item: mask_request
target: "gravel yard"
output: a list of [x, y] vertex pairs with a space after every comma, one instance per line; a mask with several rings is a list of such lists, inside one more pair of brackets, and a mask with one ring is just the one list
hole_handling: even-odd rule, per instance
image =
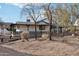
[[51, 37], [55, 40], [54, 41], [44, 40], [45, 41], [31, 40], [30, 38], [30, 41], [27, 41], [23, 42], [20, 40], [8, 43], [3, 44], [2, 46], [10, 48], [20, 52], [26, 53], [34, 55], [45, 56], [74, 56], [72, 55], [77, 56], [79, 56], [79, 37], [76, 37], [67, 36], [63, 37]]

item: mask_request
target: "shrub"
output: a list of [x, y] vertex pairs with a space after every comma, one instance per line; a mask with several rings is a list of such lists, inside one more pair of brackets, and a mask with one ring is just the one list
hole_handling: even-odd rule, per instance
[[19, 35], [21, 35], [21, 38], [23, 42], [26, 40], [28, 40], [29, 36], [29, 33], [27, 32], [23, 32]]
[[75, 33], [75, 27], [73, 25], [71, 28], [70, 26], [70, 31], [71, 33]]
[[16, 32], [16, 29], [10, 29], [12, 28], [8, 29], [7, 27], [7, 30], [12, 32]]

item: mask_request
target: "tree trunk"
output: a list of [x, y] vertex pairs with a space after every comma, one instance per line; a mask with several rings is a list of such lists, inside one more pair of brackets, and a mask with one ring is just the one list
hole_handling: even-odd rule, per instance
[[[62, 36], [64, 36], [64, 32], [62, 27]], [[68, 32], [67, 31], [67, 33], [68, 33]]]
[[52, 34], [51, 28], [52, 30], [52, 19], [50, 20], [49, 29], [49, 40], [52, 40], [51, 35], [52, 35], [51, 32]]
[[50, 25], [49, 28], [50, 26], [49, 31], [49, 40], [53, 40], [51, 38], [51, 23]]
[[35, 40], [37, 40], [37, 33], [36, 22], [35, 23]]
[[57, 37], [59, 34], [59, 26], [57, 24]]
[[51, 35], [52, 35], [51, 32], [52, 34], [51, 28], [52, 30], [52, 15], [50, 10], [49, 9], [49, 14], [50, 14], [48, 18], [49, 20], [49, 40], [52, 40]]
[[[41, 38], [42, 36], [42, 28], [41, 30]], [[42, 26], [42, 25], [41, 24], [41, 26]]]

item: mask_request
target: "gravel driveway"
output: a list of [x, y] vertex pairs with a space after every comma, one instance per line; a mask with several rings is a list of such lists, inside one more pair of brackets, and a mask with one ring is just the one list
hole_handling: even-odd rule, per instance
[[31, 54], [29, 54], [18, 52], [9, 48], [4, 47], [0, 46], [0, 56], [31, 56]]

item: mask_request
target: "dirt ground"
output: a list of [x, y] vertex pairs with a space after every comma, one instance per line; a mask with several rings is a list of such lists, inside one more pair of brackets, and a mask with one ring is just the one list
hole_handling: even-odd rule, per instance
[[20, 52], [24, 52], [25, 54], [25, 52], [29, 54], [41, 56], [79, 56], [79, 37], [78, 36], [76, 37], [66, 36], [64, 37], [52, 37], [53, 40], [52, 41], [46, 40], [42, 41], [36, 40], [32, 40], [23, 42], [20, 40], [8, 43], [3, 44], [2, 46], [6, 47], [11, 48]]

